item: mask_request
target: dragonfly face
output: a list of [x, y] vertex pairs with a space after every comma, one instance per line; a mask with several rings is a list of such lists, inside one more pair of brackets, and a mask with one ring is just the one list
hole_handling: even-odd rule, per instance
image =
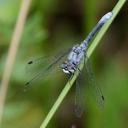
[[67, 61], [66, 61], [62, 64], [61, 65], [61, 69], [62, 69], [64, 73], [69, 74], [73, 74], [75, 71], [77, 67], [76, 66], [76, 65], [69, 60]]
[[81, 60], [84, 56], [84, 50], [79, 46], [81, 45], [75, 45], [72, 49], [68, 56], [67, 61], [66, 61], [61, 65], [61, 69], [62, 69], [64, 73], [71, 74], [73, 74], [78, 68], [78, 66]]

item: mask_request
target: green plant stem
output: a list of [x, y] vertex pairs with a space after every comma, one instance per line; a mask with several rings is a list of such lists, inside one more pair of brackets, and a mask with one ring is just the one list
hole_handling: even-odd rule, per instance
[[87, 57], [89, 58], [96, 47], [99, 43], [101, 39], [107, 30], [109, 26], [110, 26], [112, 22], [115, 18], [116, 16], [119, 12], [122, 7], [126, 1], [127, 0], [119, 0], [118, 2], [112, 11], [113, 15], [109, 21], [109, 22], [106, 23], [101, 29], [98, 33], [93, 42], [92, 41], [92, 45], [88, 48], [87, 53]]
[[[111, 24], [114, 19], [122, 7], [123, 5], [126, 1], [127, 0], [119, 0], [115, 7], [114, 8], [112, 12], [113, 12], [113, 16], [111, 18], [101, 29], [98, 33], [94, 40], [90, 46], [87, 51], [87, 57], [89, 58], [94, 51], [96, 47], [99, 43], [101, 39], [107, 30], [108, 28]], [[63, 100], [69, 91], [76, 79], [79, 74], [78, 72], [75, 72], [74, 76], [71, 79], [69, 83], [68, 81], [64, 88], [60, 94], [58, 98], [51, 109], [41, 125], [40, 128], [46, 128], [49, 122], [53, 116]], [[80, 68], [82, 71], [83, 65], [83, 64], [80, 64]]]

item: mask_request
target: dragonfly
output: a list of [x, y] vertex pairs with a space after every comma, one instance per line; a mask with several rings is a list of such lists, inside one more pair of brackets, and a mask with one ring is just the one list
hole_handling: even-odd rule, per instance
[[[54, 61], [49, 64], [44, 68], [43, 68], [38, 72], [36, 73], [34, 77], [27, 82], [26, 81], [25, 87], [25, 91], [31, 84], [31, 83], [40, 77], [44, 78], [44, 76], [50, 72], [50, 71], [54, 69], [57, 64], [64, 58], [66, 59], [59, 65], [59, 66], [62, 71], [66, 74], [70, 75], [71, 77], [77, 70], [81, 75], [81, 70], [79, 68], [80, 63], [83, 59], [84, 60], [88, 59], [86, 55], [86, 53], [89, 43], [94, 36], [101, 28], [112, 16], [112, 12], [108, 12], [103, 16], [101, 18], [88, 35], [84, 41], [83, 41], [79, 44], [77, 44], [67, 50], [62, 54], [55, 58]], [[90, 83], [91, 83], [90, 85], [94, 91], [95, 93], [96, 98], [97, 96], [97, 102], [98, 100], [99, 104], [103, 104], [104, 100], [104, 97], [102, 93], [100, 88], [95, 84], [93, 72], [88, 64], [85, 64], [86, 70], [89, 75]], [[81, 104], [79, 100], [80, 100], [80, 87], [78, 82], [75, 83], [77, 83], [76, 90], [76, 96], [75, 100], [76, 112], [79, 117], [81, 112], [80, 107]], [[27, 64], [28, 67], [33, 65], [40, 60], [42, 59], [40, 58], [36, 60], [30, 60]]]

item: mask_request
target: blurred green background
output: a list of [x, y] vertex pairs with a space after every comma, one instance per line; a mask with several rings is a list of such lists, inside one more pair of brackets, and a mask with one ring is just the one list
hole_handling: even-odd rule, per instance
[[[18, 89], [24, 88], [25, 82], [32, 76], [25, 73], [25, 67], [28, 60], [32, 57], [37, 58], [35, 57], [45, 56], [56, 53], [68, 47], [81, 42], [83, 40], [100, 18], [103, 15], [107, 12], [112, 10], [118, 0], [111, 1], [107, 0], [69, 0], [32, 0], [32, 2], [25, 26], [20, 43], [13, 69], [7, 95], [6, 103], [4, 109], [4, 115], [2, 128], [39, 128], [39, 127], [57, 98], [66, 83], [67, 79], [62, 72], [56, 73], [47, 79], [43, 80], [39, 79], [34, 84], [26, 93], [16, 93]], [[122, 9], [103, 38], [100, 44], [96, 49], [90, 59], [94, 68], [95, 76], [102, 90], [105, 97], [105, 107], [101, 111], [96, 105], [96, 104], [88, 91], [84, 100], [84, 112], [81, 118], [76, 118], [74, 112], [74, 100], [75, 90], [74, 92], [75, 85], [64, 100], [52, 119], [47, 128], [126, 128], [128, 125], [128, 64], [128, 27], [128, 16], [127, 9], [128, 3]], [[18, 14], [21, 1], [15, 0], [0, 0], [0, 79], [1, 79], [8, 49]], [[84, 86], [83, 82], [83, 90], [85, 90]]]

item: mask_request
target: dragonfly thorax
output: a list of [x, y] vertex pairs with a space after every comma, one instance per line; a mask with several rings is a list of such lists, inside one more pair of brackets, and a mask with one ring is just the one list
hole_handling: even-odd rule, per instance
[[75, 45], [72, 49], [68, 56], [67, 61], [64, 62], [61, 66], [62, 69], [64, 73], [71, 74], [75, 72], [78, 68], [78, 66], [81, 60], [84, 56], [84, 50], [79, 46], [81, 45]]

